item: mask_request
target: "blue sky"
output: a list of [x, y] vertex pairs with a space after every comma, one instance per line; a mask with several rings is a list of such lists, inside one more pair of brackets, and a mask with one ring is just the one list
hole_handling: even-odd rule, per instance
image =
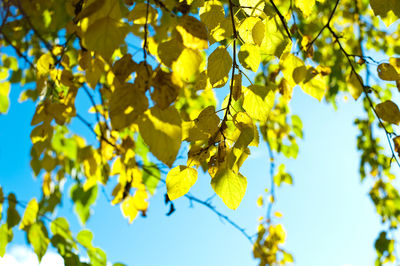
[[[291, 104], [293, 113], [300, 115], [304, 123], [305, 138], [300, 143], [300, 152], [297, 160], [287, 160], [279, 157], [277, 162], [284, 162], [294, 179], [294, 186], [283, 186], [277, 190], [277, 202], [274, 209], [283, 213], [283, 218], [274, 221], [283, 223], [287, 233], [287, 244], [283, 247], [294, 255], [296, 265], [312, 266], [326, 265], [373, 265], [375, 254], [373, 244], [381, 227], [373, 205], [367, 193], [371, 184], [361, 182], [358, 174], [359, 160], [356, 144], [357, 129], [353, 125], [354, 118], [362, 116], [361, 101], [355, 102], [350, 98], [347, 102], [340, 99], [338, 111], [302, 93], [297, 87]], [[190, 207], [189, 201], [184, 198], [177, 199], [174, 203], [177, 210], [169, 218], [165, 214], [169, 210], [164, 204], [165, 187], [160, 187], [157, 194], [151, 199], [147, 218], [139, 218], [130, 224], [122, 216], [118, 207], [111, 207], [101, 191], [92, 216], [86, 226], [95, 233], [94, 244], [104, 249], [111, 263], [119, 261], [131, 265], [239, 265], [257, 265], [257, 261], [252, 258], [250, 242], [229, 224], [223, 222], [211, 211], [195, 203]], [[34, 104], [30, 102], [19, 104], [17, 100], [22, 88], [14, 88], [11, 92], [11, 106], [8, 114], [0, 116], [0, 183], [6, 192], [15, 192], [19, 199], [28, 201], [31, 197], [39, 195], [41, 181], [33, 178], [29, 165], [30, 133], [30, 123], [33, 113]], [[251, 234], [256, 232], [259, 217], [265, 214], [265, 208], [259, 208], [256, 204], [257, 197], [264, 193], [264, 188], [269, 187], [268, 160], [265, 144], [252, 151], [252, 157], [245, 162], [242, 171], [248, 180], [248, 188], [242, 203], [236, 211], [229, 210], [217, 196], [212, 200], [217, 209], [227, 215]], [[214, 193], [209, 185], [210, 176], [200, 174], [196, 184], [190, 192], [203, 200]], [[67, 197], [56, 215], [68, 217], [74, 233], [79, 232], [80, 226]], [[15, 240], [7, 249], [9, 256], [19, 245], [26, 245], [23, 233], [16, 233]], [[86, 102], [81, 102], [78, 108], [83, 111], [87, 109]], [[70, 183], [66, 183], [65, 192], [68, 192]], [[74, 124], [75, 129], [82, 129], [80, 125]]]

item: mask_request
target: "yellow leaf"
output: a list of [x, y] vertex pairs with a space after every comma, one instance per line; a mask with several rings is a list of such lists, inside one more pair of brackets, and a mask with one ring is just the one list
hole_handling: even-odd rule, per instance
[[243, 107], [248, 115], [254, 119], [261, 121], [267, 121], [269, 113], [272, 108], [274, 104], [275, 95], [274, 91], [263, 86], [257, 85], [252, 85], [244, 89], [244, 96]]
[[379, 65], [377, 69], [378, 75], [382, 80], [391, 81], [399, 80], [400, 79], [400, 75], [392, 65], [387, 63], [383, 63]]
[[296, 1], [295, 5], [300, 9], [305, 17], [308, 17], [312, 12], [312, 10], [315, 4], [315, 0], [296, 0]]
[[238, 32], [240, 36], [246, 44], [254, 44], [261, 45], [262, 42], [264, 38], [265, 32], [265, 26], [261, 20], [259, 18], [255, 17], [248, 17], [241, 23]]
[[46, 197], [50, 196], [51, 192], [51, 175], [48, 173], [47, 172], [44, 176], [43, 183], [42, 182], [42, 187], [43, 195]]
[[135, 206], [135, 201], [133, 196], [129, 196], [122, 202], [121, 206], [121, 210], [124, 217], [128, 218], [130, 224], [131, 223], [132, 223], [135, 218], [136, 218], [138, 214], [138, 210]]
[[397, 156], [400, 156], [400, 136], [396, 136], [398, 137], [393, 138], [394, 148], [395, 152], [399, 155]]
[[230, 70], [232, 66], [232, 59], [228, 52], [226, 51], [225, 47], [220, 46], [209, 55], [208, 59], [207, 72], [212, 86], [222, 81], [225, 84], [228, 79], [228, 75]]
[[179, 56], [177, 61], [173, 62], [172, 67], [174, 74], [178, 75], [182, 80], [186, 82], [190, 82], [194, 81], [196, 77], [200, 72], [200, 70], [204, 67], [203, 62], [203, 56], [198, 50], [194, 50], [189, 48], [185, 48]]
[[265, 33], [264, 38], [260, 46], [261, 50], [261, 55], [267, 58], [273, 55], [279, 58], [282, 54], [286, 47], [291, 43], [279, 21], [278, 16], [274, 16], [266, 19], [263, 21], [265, 25]]
[[237, 209], [246, 191], [247, 185], [247, 181], [245, 177], [239, 173], [236, 173], [229, 169], [219, 169], [211, 181], [211, 185], [214, 190], [219, 197], [221, 197], [226, 206], [231, 209]]
[[387, 18], [391, 16], [395, 16], [395, 18], [390, 21], [387, 26], [388, 26], [400, 17], [400, 2], [397, 0], [370, 0], [370, 4], [373, 11], [376, 16], [380, 16], [383, 19]]
[[261, 0], [239, 0], [240, 6], [249, 7], [255, 7], [253, 8], [243, 8], [247, 15], [252, 16], [259, 16], [263, 14], [263, 10], [265, 5], [265, 1]]
[[111, 94], [110, 105], [110, 116], [111, 122], [113, 129], [118, 130], [131, 125], [138, 117], [141, 114], [148, 108], [148, 100], [143, 90], [134, 84], [129, 83], [125, 83], [124, 85], [116, 87], [115, 91]]
[[327, 89], [327, 83], [324, 77], [319, 73], [312, 67], [307, 67], [307, 70], [305, 78], [301, 84], [299, 84], [303, 91], [313, 97], [321, 101], [325, 94]]
[[54, 59], [51, 54], [43, 54], [39, 59], [37, 63], [37, 67], [38, 75], [41, 76], [45, 75], [49, 73], [50, 69], [52, 69], [54, 65]]
[[183, 43], [186, 47], [194, 49], [208, 49], [208, 44], [207, 31], [205, 26], [202, 22], [191, 16], [186, 15], [180, 20], [176, 30], [182, 35]]
[[168, 196], [170, 200], [174, 200], [184, 195], [189, 192], [190, 188], [194, 185], [197, 180], [197, 175], [198, 175], [197, 171], [193, 168], [181, 165], [170, 170], [166, 178], [166, 183]]
[[171, 67], [173, 62], [177, 60], [185, 47], [183, 45], [177, 38], [174, 38], [167, 41], [160, 43], [157, 49], [157, 53], [162, 63], [168, 67]]
[[148, 146], [153, 155], [168, 166], [171, 167], [177, 155], [180, 148], [182, 136], [181, 119], [179, 114], [175, 107], [171, 106], [163, 110], [156, 106], [146, 111], [138, 121], [139, 131], [144, 141]]
[[214, 106], [208, 106], [201, 112], [195, 122], [196, 122], [196, 126], [202, 131], [210, 135], [210, 136], [214, 134], [218, 129], [219, 121], [220, 123], [220, 118], [216, 115]]
[[91, 88], [95, 89], [99, 80], [101, 76], [104, 72], [104, 63], [97, 57], [93, 59], [90, 59], [89, 64], [86, 69], [85, 73], [86, 75], [86, 79], [88, 83]]
[[261, 57], [259, 52], [259, 48], [257, 46], [250, 44], [246, 44], [242, 45], [238, 54], [239, 61], [242, 65], [244, 68], [252, 70], [253, 72], [257, 72], [258, 69], [261, 62]]
[[[133, 21], [134, 24], [142, 25], [146, 24], [146, 12], [147, 14], [147, 23], [152, 23], [156, 21], [158, 16], [157, 11], [150, 5], [145, 4], [147, 3], [136, 3], [135, 7], [133, 9], [128, 15], [128, 20]], [[148, 7], [148, 13], [147, 10], [147, 5]]]
[[0, 81], [0, 113], [7, 113], [10, 104], [9, 100], [9, 96], [10, 90], [11, 87], [9, 82], [2, 81], [1, 83]]
[[124, 41], [127, 31], [126, 26], [122, 23], [112, 18], [108, 17], [104, 17], [95, 21], [94, 23], [89, 26], [84, 34], [82, 39], [84, 47], [97, 52], [105, 58], [106, 60], [110, 58], [113, 53]]
[[232, 92], [232, 96], [235, 101], [237, 101], [240, 97], [242, 94], [242, 74], [235, 74], [234, 77], [233, 87]]
[[207, 1], [205, 2], [203, 7], [200, 8], [199, 13], [201, 21], [206, 25], [209, 30], [211, 30], [218, 26], [225, 18], [225, 15], [223, 7], [221, 2], [216, 0], [210, 0], [212, 1]]
[[19, 227], [20, 229], [25, 230], [29, 228], [29, 226], [30, 226], [36, 222], [39, 207], [38, 203], [34, 197], [28, 204], [26, 208], [22, 219]]
[[363, 87], [362, 80], [361, 76], [360, 76], [352, 71], [351, 72], [351, 73], [347, 80], [348, 85], [348, 89], [353, 98], [356, 100], [359, 98], [363, 91]]
[[154, 89], [151, 95], [151, 99], [162, 109], [167, 108], [171, 103], [175, 101], [176, 97], [179, 95], [180, 87], [177, 86], [176, 81], [174, 82], [172, 74], [165, 72], [160, 69], [158, 69], [155, 77], [152, 82]]
[[398, 125], [400, 121], [400, 111], [397, 105], [393, 102], [389, 100], [386, 101], [377, 105], [376, 106], [375, 108], [378, 115], [381, 119], [392, 124], [394, 124]]
[[299, 67], [304, 67], [304, 62], [299, 58], [294, 55], [289, 53], [290, 54], [286, 54], [282, 55], [280, 62], [280, 67], [285, 78], [291, 87], [294, 87], [297, 83], [298, 85], [299, 76], [298, 78], [299, 73], [294, 74], [296, 69], [301, 68]]

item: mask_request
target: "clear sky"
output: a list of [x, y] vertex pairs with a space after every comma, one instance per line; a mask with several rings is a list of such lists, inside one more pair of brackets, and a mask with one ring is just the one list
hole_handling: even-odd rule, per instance
[[[368, 195], [371, 184], [361, 182], [358, 174], [359, 154], [356, 149], [356, 136], [358, 132], [353, 123], [353, 119], [362, 115], [360, 100], [339, 101], [338, 112], [324, 103], [320, 103], [296, 88], [291, 104], [293, 113], [299, 114], [303, 121], [305, 137], [300, 143], [300, 152], [296, 161], [278, 158], [278, 162], [285, 162], [294, 179], [293, 186], [283, 186], [277, 190], [277, 202], [274, 209], [283, 213], [283, 218], [274, 222], [282, 222], [287, 232], [287, 244], [283, 247], [294, 255], [296, 266], [373, 265], [375, 258], [374, 241], [380, 230], [379, 218]], [[232, 266], [257, 265], [251, 254], [252, 247], [246, 238], [229, 224], [223, 222], [208, 209], [193, 202], [193, 207], [185, 197], [174, 201], [176, 211], [170, 216], [165, 216], [169, 209], [164, 204], [165, 187], [161, 186], [150, 202], [147, 218], [140, 217], [131, 224], [123, 218], [118, 207], [111, 207], [101, 190], [92, 216], [86, 226], [95, 233], [94, 244], [104, 249], [110, 262], [122, 262], [128, 265], [148, 266], [155, 265], [171, 266], [188, 265], [228, 265]], [[20, 104], [16, 102], [22, 89], [14, 87], [11, 92], [11, 105], [8, 115], [0, 115], [0, 183], [6, 193], [15, 192], [20, 200], [28, 201], [32, 196], [39, 196], [41, 181], [33, 178], [29, 164], [31, 120], [35, 104], [28, 102]], [[257, 197], [269, 186], [268, 159], [265, 144], [252, 151], [252, 157], [245, 162], [242, 171], [248, 180], [247, 192], [239, 208], [235, 211], [229, 210], [217, 196], [212, 200], [218, 210], [226, 214], [250, 234], [255, 234], [259, 217], [265, 214], [266, 210], [256, 206]], [[6, 259], [0, 260], [0, 264], [8, 266], [33, 265], [32, 260], [17, 264], [18, 258], [28, 258], [31, 253], [25, 249], [26, 243], [24, 235], [20, 232], [15, 234], [15, 240], [8, 246]], [[201, 174], [191, 193], [201, 199], [205, 199], [212, 195], [209, 176]], [[62, 208], [57, 210], [57, 216], [66, 216], [70, 222], [74, 233], [79, 232], [80, 226], [74, 214], [71, 203], [65, 196]], [[85, 112], [88, 107], [87, 102], [78, 103], [78, 110]], [[76, 130], [86, 130], [77, 124], [73, 124]], [[64, 188], [67, 193], [71, 184], [67, 183]], [[107, 193], [111, 193], [111, 188], [107, 188]]]

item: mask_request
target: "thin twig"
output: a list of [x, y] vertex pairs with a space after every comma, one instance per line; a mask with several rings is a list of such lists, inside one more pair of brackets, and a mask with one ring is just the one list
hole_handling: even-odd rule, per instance
[[361, 85], [362, 85], [363, 91], [368, 101], [371, 108], [378, 120], [380, 126], [384, 129], [389, 146], [397, 164], [400, 169], [400, 164], [396, 156], [395, 157], [395, 153], [390, 137], [393, 134], [387, 130], [381, 119], [378, 114], [368, 93], [367, 87], [364, 84], [362, 79], [358, 74], [354, 67], [349, 55], [344, 48], [341, 43], [338, 36], [328, 24], [327, 28], [331, 33], [334, 38], [336, 43], [338, 44], [341, 51], [344, 55], [349, 63], [351, 68], [351, 72], [356, 75]]
[[290, 39], [291, 41], [292, 37], [291, 35], [285, 19], [281, 12], [280, 12], [278, 8], [275, 4], [273, 0], [270, 0], [271, 3], [273, 7], [279, 18], [280, 19], [283, 26], [289, 39]]
[[270, 199], [267, 207], [266, 218], [267, 224], [270, 224], [272, 220], [271, 216], [272, 208], [273, 205], [275, 201], [275, 184], [274, 179], [275, 165], [275, 161], [273, 153], [267, 135], [266, 140], [266, 142], [268, 150], [270, 163], [270, 184], [271, 182], [270, 195], [271, 199]]
[[308, 52], [310, 48], [311, 48], [314, 43], [319, 37], [326, 28], [329, 27], [331, 21], [335, 13], [337, 8], [340, 1], [341, 0], [337, 0], [333, 9], [326, 24], [324, 25], [316, 36], [311, 42], [307, 44], [307, 47], [306, 52]]

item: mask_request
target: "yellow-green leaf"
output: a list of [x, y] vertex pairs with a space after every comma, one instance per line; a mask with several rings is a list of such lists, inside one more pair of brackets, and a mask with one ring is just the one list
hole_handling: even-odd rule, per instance
[[273, 106], [275, 97], [275, 94], [273, 90], [263, 86], [257, 85], [252, 85], [243, 89], [244, 95], [243, 108], [245, 109], [247, 114], [254, 119], [261, 121], [267, 121], [269, 113]]
[[195, 183], [197, 180], [197, 175], [198, 175], [197, 171], [193, 168], [182, 165], [179, 165], [168, 172], [166, 179], [166, 183], [168, 196], [170, 200], [174, 200], [186, 194]]
[[312, 10], [315, 4], [315, 0], [296, 0], [295, 4], [302, 12], [305, 17], [308, 17], [312, 12]]
[[261, 62], [261, 57], [259, 52], [259, 48], [257, 46], [250, 44], [246, 44], [242, 45], [238, 54], [239, 61], [242, 65], [244, 68], [252, 70], [253, 72], [257, 72], [258, 69]]
[[0, 81], [0, 113], [6, 113], [8, 112], [9, 104], [10, 104], [9, 99], [10, 87], [11, 87], [9, 82], [2, 81], [1, 83]]
[[213, 86], [219, 82], [221, 82], [225, 83], [228, 79], [228, 75], [230, 70], [232, 66], [232, 59], [228, 52], [226, 51], [225, 47], [219, 46], [213, 53], [212, 52], [208, 58], [207, 73], [210, 80], [211, 85]]
[[46, 252], [49, 244], [50, 242], [47, 231], [43, 224], [39, 223], [34, 223], [36, 224], [31, 225], [29, 229], [28, 235], [28, 239], [31, 244], [33, 247], [34, 251], [38, 257], [39, 261], [39, 263]]
[[396, 124], [398, 125], [400, 121], [400, 111], [397, 105], [393, 102], [389, 100], [386, 101], [377, 105], [376, 106], [375, 108], [378, 115], [381, 119], [392, 124]]
[[214, 177], [211, 181], [211, 185], [214, 190], [219, 197], [221, 197], [226, 206], [231, 209], [237, 209], [246, 191], [247, 185], [247, 181], [245, 177], [239, 173], [236, 173], [229, 169], [219, 169]]
[[23, 230], [27, 229], [30, 226], [36, 222], [39, 207], [38, 203], [34, 197], [28, 204], [26, 208], [21, 222], [19, 228]]
[[139, 131], [144, 141], [149, 147], [154, 156], [167, 165], [171, 167], [177, 155], [180, 148], [182, 136], [181, 119], [179, 114], [175, 107], [171, 106], [163, 110], [157, 106], [155, 106], [146, 111], [138, 121]]
[[353, 98], [356, 100], [359, 98], [363, 91], [362, 77], [352, 71], [351, 72], [351, 73], [347, 80], [348, 85], [348, 89]]

